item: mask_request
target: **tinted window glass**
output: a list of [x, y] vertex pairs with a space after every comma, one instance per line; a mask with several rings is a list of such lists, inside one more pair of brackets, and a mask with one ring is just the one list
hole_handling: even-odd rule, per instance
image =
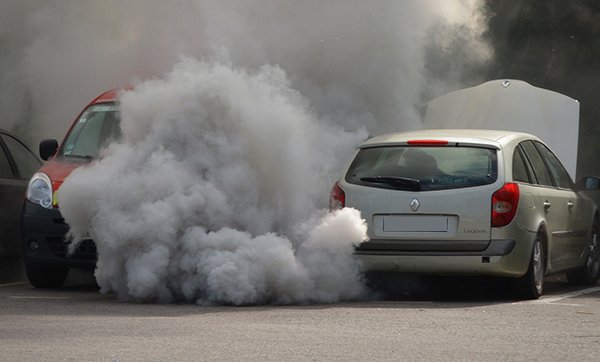
[[517, 181], [522, 182], [531, 183], [531, 182], [523, 156], [521, 151], [519, 147], [517, 147], [513, 155], [513, 181]]
[[60, 152], [61, 155], [68, 157], [96, 157], [102, 147], [106, 146], [111, 141], [117, 139], [120, 135], [120, 129], [117, 105], [110, 103], [102, 104], [93, 105], [86, 109], [70, 132]]
[[28, 179], [38, 170], [42, 163], [21, 143], [17, 140], [9, 136], [3, 135], [2, 137], [13, 158], [14, 162], [16, 163], [20, 178], [23, 179]]
[[537, 178], [539, 184], [549, 186], [554, 186], [550, 175], [543, 160], [535, 147], [531, 141], [527, 141], [520, 143], [523, 149], [533, 168], [533, 170]]
[[532, 168], [531, 164], [526, 156], [525, 152], [524, 151], [520, 145], [518, 149], [521, 156], [524, 162], [526, 168], [529, 175], [530, 182], [533, 184], [537, 184], [538, 182], [537, 178]]
[[14, 176], [7, 157], [3, 148], [1, 146], [0, 149], [0, 178], [13, 178]]
[[571, 178], [561, 163], [555, 155], [544, 145], [538, 142], [535, 142], [536, 147], [547, 162], [548, 168], [554, 179], [557, 186], [563, 188], [571, 188], [572, 184]]
[[346, 176], [346, 182], [382, 188], [414, 190], [437, 190], [470, 187], [493, 183], [497, 178], [497, 171], [496, 150], [472, 147], [425, 147], [392, 146], [361, 149], [352, 163]]

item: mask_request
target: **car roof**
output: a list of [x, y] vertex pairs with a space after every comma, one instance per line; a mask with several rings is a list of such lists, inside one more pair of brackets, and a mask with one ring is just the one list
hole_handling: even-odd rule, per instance
[[406, 145], [410, 141], [447, 141], [451, 144], [463, 144], [487, 146], [500, 149], [503, 146], [515, 140], [520, 140], [529, 139], [540, 140], [536, 136], [529, 134], [520, 132], [493, 130], [469, 129], [432, 129], [428, 130], [421, 130], [386, 134], [374, 137], [366, 141], [360, 146], [361, 148], [374, 147], [388, 145]]
[[11, 137], [18, 141], [20, 143], [37, 159], [39, 159], [37, 155], [32, 151], [30, 147], [25, 144], [22, 139], [18, 137], [13, 133], [6, 130], [2, 128], [0, 128], [0, 134], [6, 135]]
[[105, 92], [100, 95], [93, 100], [90, 104], [102, 103], [107, 102], [112, 102], [116, 101], [123, 90], [126, 90], [123, 88], [116, 88]]
[[0, 128], [0, 133], [3, 134], [10, 136], [18, 140], [22, 143], [22, 141], [13, 133], [6, 130], [2, 128]]

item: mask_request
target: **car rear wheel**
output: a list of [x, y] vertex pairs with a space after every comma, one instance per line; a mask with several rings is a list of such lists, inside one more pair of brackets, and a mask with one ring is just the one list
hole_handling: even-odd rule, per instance
[[599, 238], [600, 230], [600, 221], [596, 219], [593, 226], [590, 241], [586, 249], [586, 259], [584, 265], [576, 269], [566, 272], [568, 282], [572, 284], [581, 285], [596, 285], [600, 272], [600, 242]]
[[545, 268], [544, 247], [542, 241], [541, 235], [538, 234], [535, 238], [528, 270], [526, 274], [515, 281], [515, 287], [516, 297], [520, 299], [538, 299], [541, 295], [543, 293]]
[[63, 285], [68, 273], [69, 269], [70, 268], [64, 267], [46, 266], [26, 263], [26, 273], [29, 281], [35, 288], [57, 288]]

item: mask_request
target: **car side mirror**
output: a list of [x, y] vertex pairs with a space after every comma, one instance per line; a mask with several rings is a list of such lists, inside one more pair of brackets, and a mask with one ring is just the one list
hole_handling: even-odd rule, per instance
[[600, 177], [594, 176], [586, 176], [579, 180], [576, 184], [576, 189], [579, 190], [596, 190], [600, 189]]
[[39, 151], [40, 157], [44, 160], [48, 160], [51, 156], [55, 155], [58, 149], [58, 142], [54, 139], [48, 139], [41, 141], [39, 145]]

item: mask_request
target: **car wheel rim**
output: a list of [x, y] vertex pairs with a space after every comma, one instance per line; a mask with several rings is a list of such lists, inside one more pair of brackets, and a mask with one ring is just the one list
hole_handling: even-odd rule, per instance
[[541, 242], [537, 239], [534, 245], [533, 256], [533, 260], [534, 276], [535, 286], [538, 292], [541, 293], [543, 286], [543, 280], [544, 274], [543, 270], [542, 249]]
[[598, 240], [598, 231], [594, 230], [592, 234], [592, 239], [588, 247], [588, 253], [587, 266], [586, 264], [588, 275], [593, 278], [598, 276], [598, 273], [600, 269], [600, 248]]

